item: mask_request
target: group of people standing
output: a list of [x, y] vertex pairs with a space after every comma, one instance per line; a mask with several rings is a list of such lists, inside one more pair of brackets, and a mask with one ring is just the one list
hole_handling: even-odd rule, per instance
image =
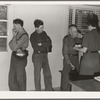
[[[24, 22], [20, 19], [17, 19], [13, 20], [13, 27], [12, 34], [13, 32], [13, 37], [9, 43], [10, 48], [12, 51], [10, 67], [9, 76], [9, 87], [10, 91], [25, 91], [26, 89], [26, 73], [25, 68], [27, 64], [28, 51], [27, 48], [29, 44], [29, 40], [30, 40], [33, 51], [32, 60], [34, 67], [34, 74], [35, 90], [37, 91], [41, 91], [41, 69], [43, 69], [44, 80], [45, 86], [45, 90], [48, 91], [53, 91], [52, 82], [52, 78], [48, 60], [48, 53], [51, 52], [52, 52], [52, 41], [45, 31], [44, 30], [44, 24], [42, 20], [38, 19], [37, 19], [34, 21], [35, 31], [29, 36], [23, 27]], [[100, 72], [100, 54], [99, 56], [100, 50], [100, 32], [98, 26], [98, 19], [97, 15], [93, 14], [91, 18], [87, 20], [87, 24], [88, 26], [89, 32], [83, 36], [80, 34], [78, 29], [76, 25], [73, 25], [69, 26], [69, 30], [68, 32], [69, 34], [65, 36], [63, 40], [62, 53], [64, 58], [63, 61], [63, 70], [61, 76], [61, 90], [64, 91], [68, 91], [72, 88], [71, 87], [69, 83], [70, 77], [69, 79], [71, 70], [75, 71], [74, 70], [76, 69], [78, 73], [78, 79], [85, 79], [92, 78]], [[83, 55], [79, 63], [79, 52], [83, 52]], [[79, 39], [82, 39], [80, 42]], [[80, 45], [77, 44], [80, 43]]]
[[[9, 75], [9, 89], [12, 91], [25, 91], [26, 89], [26, 73], [25, 68], [27, 64], [27, 60], [28, 52], [27, 48], [29, 43], [29, 36], [23, 27], [23, 20], [19, 19], [15, 19], [14, 21], [13, 19], [13, 27], [12, 34], [13, 32], [13, 37], [9, 43], [9, 45], [12, 51], [11, 60]], [[45, 86], [45, 90], [47, 91], [51, 91], [53, 90], [52, 85], [52, 78], [48, 61], [48, 52], [51, 52], [52, 50], [52, 42], [50, 38], [47, 34], [43, 29], [44, 29], [44, 24], [42, 20], [37, 19], [34, 21], [35, 31], [31, 34], [30, 39], [31, 45], [34, 50], [33, 49], [32, 61], [34, 65], [34, 74], [35, 90], [37, 91], [41, 91], [41, 69], [43, 69], [44, 80]]]
[[[95, 76], [100, 75], [100, 34], [99, 21], [97, 15], [96, 16], [93, 12], [90, 17], [89, 16], [87, 21], [88, 31], [89, 29], [88, 33], [87, 33], [83, 36], [82, 37], [82, 41], [81, 45], [77, 45], [76, 41], [75, 41], [76, 39], [74, 38], [79, 38], [77, 26], [75, 25], [71, 25], [69, 28], [69, 35], [65, 36], [63, 40], [63, 58], [64, 56], [63, 65], [64, 67], [63, 68], [61, 80], [61, 90], [64, 91], [70, 91], [71, 89], [71, 87], [69, 83], [70, 78], [70, 74], [71, 70], [75, 70], [76, 69], [78, 73], [78, 77], [76, 77], [76, 80], [91, 79], [93, 79]], [[80, 63], [79, 60], [79, 52], [82, 52], [83, 54], [83, 55], [80, 60]]]

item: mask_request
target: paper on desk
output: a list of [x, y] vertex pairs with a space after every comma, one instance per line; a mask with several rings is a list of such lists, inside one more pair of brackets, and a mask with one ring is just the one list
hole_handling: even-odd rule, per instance
[[100, 76], [96, 76], [95, 78], [94, 76], [94, 79], [100, 82]]

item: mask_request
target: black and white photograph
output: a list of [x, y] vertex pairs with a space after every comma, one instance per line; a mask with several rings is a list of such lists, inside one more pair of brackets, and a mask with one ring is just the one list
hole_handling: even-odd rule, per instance
[[70, 1], [54, 1], [56, 2], [48, 1], [49, 2], [41, 1], [36, 2], [34, 1], [0, 1], [0, 92], [6, 91], [7, 92], [20, 92], [18, 91], [27, 92], [35, 92], [33, 93], [39, 92], [44, 93], [42, 92], [49, 93], [47, 92], [53, 93], [57, 92], [62, 93], [89, 92], [100, 92], [100, 1], [92, 2], [83, 1], [85, 2], [79, 1], [74, 2]]

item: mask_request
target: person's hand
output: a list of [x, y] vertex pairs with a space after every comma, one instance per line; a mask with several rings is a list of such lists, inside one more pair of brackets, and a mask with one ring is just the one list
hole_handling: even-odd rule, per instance
[[22, 50], [20, 49], [17, 50], [18, 53], [22, 53]]
[[75, 46], [74, 45], [73, 49], [76, 50], [79, 48]]
[[16, 36], [17, 35], [17, 31], [14, 29], [12, 29], [13, 36]]
[[81, 45], [75, 45], [73, 48], [73, 50], [75, 50], [80, 51]]
[[38, 46], [42, 46], [42, 43], [38, 43]]
[[75, 68], [75, 67], [71, 62], [70, 64], [72, 68], [73, 71]]
[[77, 36], [78, 38], [82, 38], [83, 37], [82, 34], [78, 33]]

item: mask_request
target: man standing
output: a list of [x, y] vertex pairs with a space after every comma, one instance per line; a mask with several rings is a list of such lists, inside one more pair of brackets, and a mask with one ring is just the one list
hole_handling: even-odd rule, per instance
[[26, 74], [25, 67], [27, 64], [27, 59], [28, 53], [26, 49], [28, 47], [29, 41], [29, 37], [27, 33], [23, 27], [23, 20], [19, 19], [15, 19], [14, 21], [13, 19], [13, 28], [12, 33], [13, 31], [13, 37], [11, 41], [9, 43], [10, 49], [12, 50], [11, 61], [9, 75], [9, 89], [12, 91], [25, 91], [26, 89]]
[[63, 46], [62, 51], [64, 59], [63, 60], [63, 69], [61, 79], [61, 90], [64, 91], [69, 91], [71, 87], [70, 86], [69, 81], [69, 77], [70, 71], [76, 69], [79, 73], [79, 59], [78, 52], [72, 48], [75, 46], [75, 39], [78, 35], [77, 29], [76, 25], [71, 25], [69, 28], [69, 34], [68, 35], [64, 37], [63, 42]]
[[45, 90], [48, 91], [52, 91], [52, 78], [49, 65], [48, 60], [48, 52], [51, 52], [52, 44], [50, 37], [47, 35], [45, 31], [43, 31], [44, 27], [43, 21], [38, 19], [37, 19], [34, 21], [35, 31], [31, 34], [30, 39], [30, 40], [32, 47], [34, 50], [32, 57], [32, 59], [34, 66], [34, 73], [35, 89], [36, 91], [40, 91], [41, 89], [41, 69], [43, 69], [44, 80], [45, 86]]

